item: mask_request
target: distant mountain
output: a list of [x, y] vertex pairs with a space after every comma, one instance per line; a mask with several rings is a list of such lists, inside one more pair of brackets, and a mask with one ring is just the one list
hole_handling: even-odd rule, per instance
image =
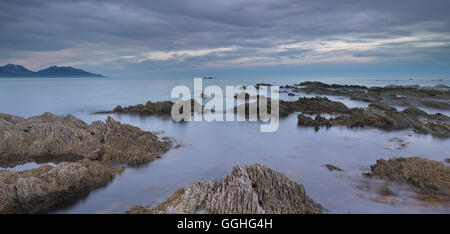
[[88, 72], [83, 70], [70, 67], [62, 67], [54, 66], [35, 72], [31, 71], [20, 65], [8, 64], [4, 66], [0, 66], [0, 77], [103, 77], [103, 75]]
[[20, 65], [8, 64], [2, 67], [0, 65], [0, 77], [24, 77], [31, 76], [36, 72], [31, 71]]

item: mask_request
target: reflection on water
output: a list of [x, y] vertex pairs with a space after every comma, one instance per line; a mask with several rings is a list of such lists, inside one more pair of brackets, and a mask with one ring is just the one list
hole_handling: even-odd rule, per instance
[[[278, 131], [271, 133], [261, 133], [259, 129], [261, 122], [197, 122], [175, 123], [169, 118], [120, 115], [112, 115], [115, 119], [174, 139], [182, 146], [169, 151], [150, 164], [135, 168], [128, 168], [107, 185], [94, 191], [80, 200], [53, 212], [60, 213], [121, 213], [135, 205], [154, 205], [164, 200], [176, 190], [196, 180], [210, 181], [222, 179], [237, 164], [261, 163], [283, 173], [295, 181], [304, 184], [309, 195], [333, 213], [450, 213], [449, 207], [427, 206], [417, 203], [402, 185], [389, 184], [388, 189], [397, 193], [391, 196], [385, 191], [385, 199], [401, 202], [380, 202], [376, 180], [367, 181], [362, 175], [377, 159], [406, 156], [420, 156], [440, 161], [450, 156], [449, 140], [438, 139], [427, 135], [419, 135], [409, 131], [398, 131], [386, 132], [374, 129], [349, 129], [342, 127], [322, 128], [316, 133], [313, 128], [297, 127], [297, 116], [293, 114], [281, 120]], [[85, 79], [55, 79], [34, 78], [30, 79], [0, 79], [0, 112], [28, 117], [48, 111], [57, 114], [72, 114], [89, 123], [95, 120], [105, 120], [107, 115], [97, 115], [89, 114], [96, 111], [113, 109], [116, 105], [128, 106], [149, 101], [170, 100], [170, 90], [176, 85], [185, 84], [192, 88], [192, 79], [124, 79], [119, 78]], [[253, 85], [259, 82], [271, 83], [277, 85], [293, 84], [312, 79], [249, 79], [239, 80], [221, 78], [203, 81], [204, 85]], [[400, 81], [382, 80], [336, 79], [328, 83], [375, 85], [383, 86], [391, 83], [398, 84], [412, 84], [417, 83], [429, 85], [449, 84], [448, 80], [441, 81], [404, 79]], [[351, 107], [366, 106], [368, 104], [350, 100], [346, 98], [332, 97], [332, 100], [340, 101]], [[329, 172], [325, 164], [335, 165], [345, 170]], [[285, 94], [281, 94], [282, 99], [298, 99], [299, 96], [289, 97]], [[37, 166], [30, 163], [26, 167]]]

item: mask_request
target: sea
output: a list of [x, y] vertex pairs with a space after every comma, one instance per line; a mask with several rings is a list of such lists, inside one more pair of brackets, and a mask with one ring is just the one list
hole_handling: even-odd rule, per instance
[[[280, 172], [304, 186], [308, 195], [330, 213], [450, 213], [449, 206], [424, 202], [417, 199], [415, 189], [408, 185], [363, 176], [378, 159], [418, 156], [440, 161], [450, 157], [450, 139], [442, 139], [416, 133], [411, 130], [395, 131], [386, 131], [370, 128], [349, 129], [344, 127], [334, 127], [317, 131], [312, 128], [298, 127], [296, 113], [280, 120], [278, 131], [264, 133], [260, 131], [261, 122], [239, 121], [196, 121], [180, 123], [175, 122], [169, 117], [110, 114], [115, 120], [133, 125], [162, 137], [168, 136], [181, 146], [164, 153], [161, 158], [141, 167], [129, 167], [106, 185], [80, 197], [54, 208], [50, 213], [123, 213], [134, 205], [153, 206], [163, 201], [175, 191], [195, 181], [219, 181], [232, 171], [233, 166], [260, 163]], [[194, 90], [194, 77], [174, 78], [145, 78], [106, 77], [102, 78], [0, 78], [0, 112], [25, 117], [40, 115], [47, 111], [59, 115], [73, 115], [88, 123], [98, 120], [104, 121], [108, 115], [92, 113], [99, 111], [110, 110], [118, 105], [125, 106], [140, 104], [150, 101], [178, 100], [171, 98], [171, 91], [175, 86], [184, 85]], [[441, 84], [450, 86], [450, 78], [417, 77], [372, 77], [368, 78], [360, 77], [255, 77], [249, 78], [215, 77], [202, 80], [203, 88], [213, 84], [220, 87], [268, 83], [275, 85], [292, 85], [305, 81], [318, 81], [331, 84], [355, 84], [368, 86], [407, 85], [433, 86]], [[339, 101], [351, 107], [367, 107], [368, 103], [356, 101], [344, 97], [328, 96], [332, 100]], [[18, 171], [36, 168], [38, 163], [27, 163], [13, 168], [0, 168]], [[316, 96], [298, 93], [294, 97], [280, 92], [280, 100], [294, 100], [304, 96]], [[378, 192], [386, 187], [393, 191], [393, 195], [385, 196]], [[344, 171], [328, 171], [326, 164], [338, 166]], [[424, 109], [429, 112], [439, 112], [449, 115], [448, 111]]]

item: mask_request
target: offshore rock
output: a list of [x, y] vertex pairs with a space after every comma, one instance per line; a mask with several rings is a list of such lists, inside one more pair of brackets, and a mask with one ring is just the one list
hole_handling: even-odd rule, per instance
[[[412, 129], [418, 133], [429, 134], [439, 137], [445, 138], [450, 137], [450, 118], [442, 114], [429, 114], [417, 108], [408, 108], [400, 112], [389, 106], [382, 103], [372, 104], [366, 109], [355, 108], [351, 109], [346, 109], [345, 105], [340, 103], [345, 106], [339, 109], [333, 108], [335, 114], [340, 112], [340, 116], [334, 117], [327, 119], [318, 115], [313, 118], [302, 113], [298, 115], [298, 125], [315, 127], [317, 131], [318, 127], [345, 126], [350, 128], [359, 127], [373, 127], [385, 130], [393, 130]], [[305, 113], [310, 114], [310, 112]]]
[[443, 85], [437, 85], [432, 87], [413, 85], [407, 85], [403, 86], [399, 85], [390, 85], [383, 87], [370, 87], [355, 85], [347, 85], [327, 84], [319, 82], [312, 82], [309, 81], [298, 84], [298, 87], [287, 86], [293, 89], [292, 91], [310, 94], [341, 96], [349, 97], [353, 100], [357, 100], [367, 102], [383, 102], [396, 106], [417, 107], [419, 106], [450, 110], [450, 87]]
[[[180, 105], [180, 113], [182, 113], [181, 105], [187, 102], [191, 101], [191, 112], [201, 112], [203, 106], [194, 99], [190, 100], [182, 101], [175, 103], [171, 101], [167, 101], [155, 102], [148, 101], [145, 105], [141, 104], [125, 107], [120, 106], [115, 107], [112, 111], [101, 111], [93, 113], [95, 114], [106, 114], [117, 113], [127, 114], [150, 115], [171, 115], [172, 106], [176, 104]], [[208, 98], [202, 92], [201, 98]]]

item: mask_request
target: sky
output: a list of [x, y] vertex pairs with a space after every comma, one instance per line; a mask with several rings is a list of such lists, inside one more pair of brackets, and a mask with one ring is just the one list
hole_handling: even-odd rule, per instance
[[293, 76], [307, 75], [321, 76], [392, 76], [450, 76], [450, 1], [446, 0], [290, 0], [134, 0], [121, 1], [85, 0], [76, 1], [60, 0], [0, 0], [0, 66], [9, 63], [23, 65], [32, 70], [38, 70], [54, 65], [75, 67], [110, 76], [155, 76], [162, 77], [205, 76]]

